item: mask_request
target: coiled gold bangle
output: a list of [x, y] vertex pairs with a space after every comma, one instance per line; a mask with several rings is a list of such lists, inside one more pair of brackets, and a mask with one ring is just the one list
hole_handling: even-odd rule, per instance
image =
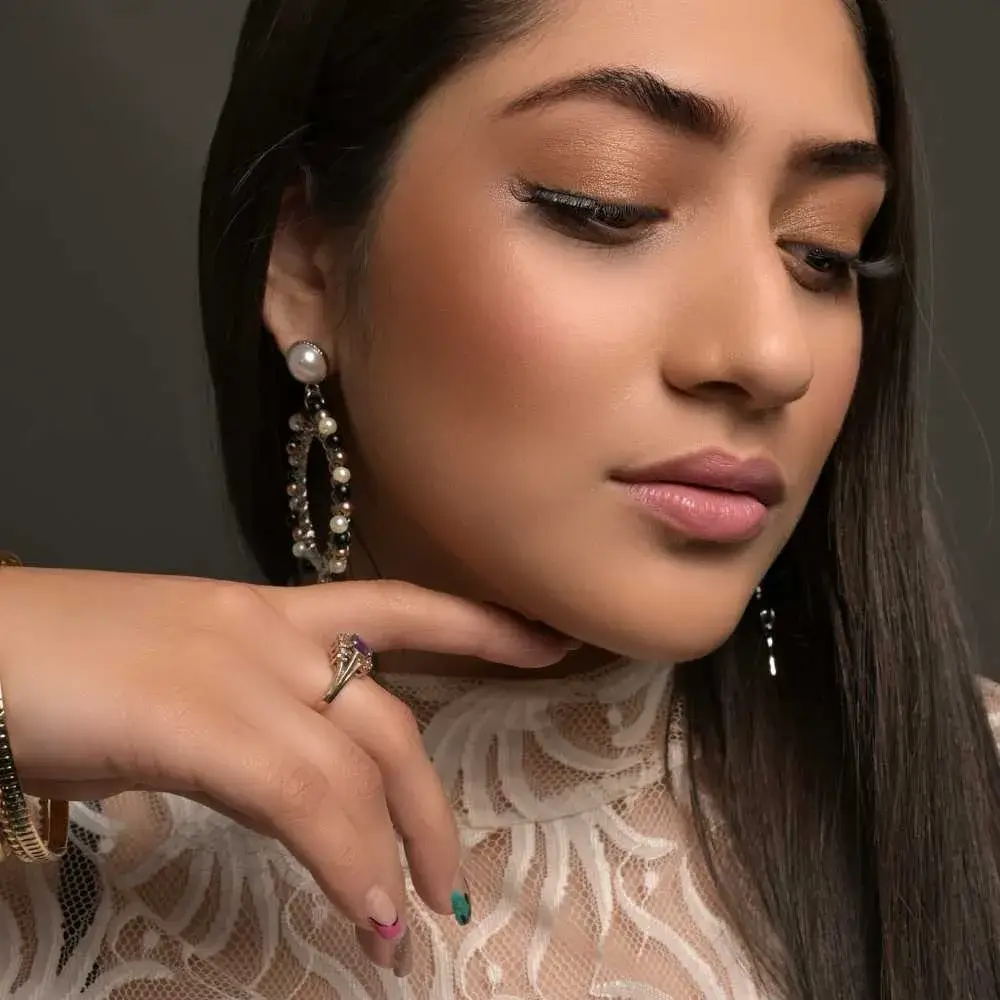
[[[2, 688], [0, 686], [0, 861], [11, 855], [25, 862], [44, 862], [57, 860], [65, 851], [68, 839], [69, 819], [69, 807], [66, 801], [41, 800], [39, 804], [40, 821], [38, 827], [31, 815], [32, 811], [22, 791], [8, 735]], [[20, 560], [10, 552], [0, 552], [0, 568], [21, 566]]]

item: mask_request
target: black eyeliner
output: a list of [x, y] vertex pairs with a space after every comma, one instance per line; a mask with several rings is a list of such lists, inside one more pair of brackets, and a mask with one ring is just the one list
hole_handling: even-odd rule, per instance
[[514, 197], [520, 201], [593, 214], [606, 213], [634, 219], [638, 222], [650, 222], [666, 218], [668, 213], [655, 207], [624, 202], [602, 200], [582, 193], [565, 189], [552, 188], [523, 181], [518, 181], [512, 190]]

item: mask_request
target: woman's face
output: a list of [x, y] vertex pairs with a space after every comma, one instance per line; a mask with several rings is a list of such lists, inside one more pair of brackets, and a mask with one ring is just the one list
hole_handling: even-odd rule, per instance
[[[324, 273], [325, 319], [283, 324], [278, 292], [269, 290], [268, 320], [281, 343], [312, 336], [333, 352], [353, 428], [357, 525], [381, 572], [502, 604], [594, 645], [622, 654], [690, 659], [721, 645], [735, 627], [752, 593], [796, 525], [844, 418], [856, 379], [862, 334], [855, 279], [839, 258], [855, 256], [883, 198], [869, 85], [854, 28], [839, 0], [565, 0], [540, 31], [457, 74], [431, 96], [412, 122], [377, 219], [368, 256], [364, 323], [343, 323], [335, 267]], [[704, 451], [770, 463], [735, 472], [712, 456], [682, 473], [653, 466]], [[714, 475], [734, 492], [708, 492], [668, 482]]]

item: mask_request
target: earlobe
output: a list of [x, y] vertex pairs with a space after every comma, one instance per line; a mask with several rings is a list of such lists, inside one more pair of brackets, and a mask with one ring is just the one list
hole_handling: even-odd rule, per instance
[[318, 344], [332, 362], [336, 356], [333, 332], [328, 325], [329, 270], [323, 266], [325, 236], [319, 223], [306, 215], [301, 193], [288, 192], [283, 200], [270, 255], [262, 308], [262, 319], [284, 355], [295, 342], [307, 340]]

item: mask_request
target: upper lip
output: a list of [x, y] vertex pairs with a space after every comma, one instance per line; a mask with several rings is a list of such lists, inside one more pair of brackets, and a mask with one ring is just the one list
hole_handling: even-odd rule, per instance
[[786, 487], [780, 469], [772, 460], [762, 457], [741, 459], [719, 449], [710, 449], [675, 458], [615, 475], [614, 479], [624, 483], [674, 483], [749, 495], [754, 497], [767, 507], [777, 504], [784, 498]]

